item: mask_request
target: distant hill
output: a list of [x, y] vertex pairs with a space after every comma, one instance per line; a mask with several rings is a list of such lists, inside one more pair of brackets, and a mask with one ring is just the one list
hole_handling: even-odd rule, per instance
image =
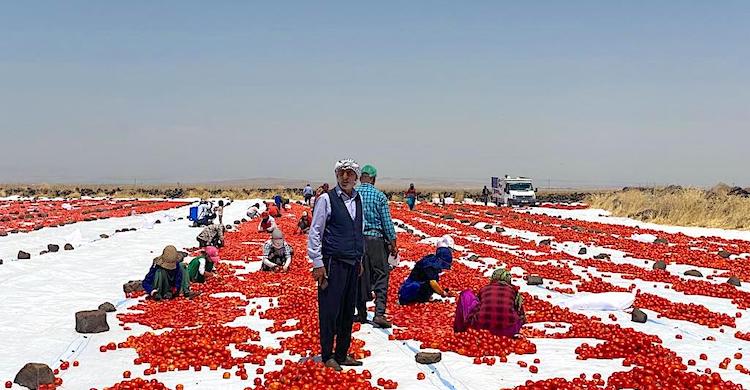
[[[418, 189], [471, 189], [482, 188], [483, 185], [490, 184], [479, 180], [473, 179], [429, 179], [407, 178], [395, 178], [383, 177], [378, 179], [377, 183], [378, 187], [393, 189], [405, 189], [413, 182]], [[327, 182], [332, 185], [335, 180], [333, 177], [326, 181], [319, 180], [295, 179], [275, 178], [268, 177], [264, 178], [256, 178], [218, 181], [198, 183], [190, 183], [190, 185], [213, 187], [232, 187], [255, 188], [299, 188], [303, 187], [308, 183], [316, 187], [325, 182]]]

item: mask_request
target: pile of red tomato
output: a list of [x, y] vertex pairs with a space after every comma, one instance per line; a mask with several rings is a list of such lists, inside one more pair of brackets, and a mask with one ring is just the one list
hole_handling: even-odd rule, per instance
[[[128, 216], [134, 213], [139, 214], [150, 213], [183, 206], [190, 203], [177, 201], [123, 200], [91, 200], [80, 199], [67, 201], [49, 200], [0, 200], [0, 236], [9, 233], [27, 232], [47, 227], [61, 226], [77, 222]], [[64, 208], [64, 204], [70, 205]]]

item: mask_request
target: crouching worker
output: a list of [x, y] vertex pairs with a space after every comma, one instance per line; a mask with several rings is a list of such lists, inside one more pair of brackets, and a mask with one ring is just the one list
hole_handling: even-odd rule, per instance
[[452, 260], [453, 240], [450, 236], [446, 235], [438, 240], [435, 254], [428, 255], [424, 257], [416, 263], [409, 276], [400, 287], [399, 292], [399, 303], [403, 305], [420, 302], [424, 303], [429, 301], [433, 293], [436, 293], [443, 297], [451, 296], [450, 292], [439, 285], [439, 278], [441, 273], [451, 267]]
[[511, 337], [518, 334], [525, 321], [525, 315], [523, 309], [523, 299], [517, 288], [511, 284], [511, 274], [504, 269], [498, 269], [493, 272], [488, 285], [482, 288], [477, 296], [470, 290], [462, 291], [457, 302], [456, 315], [454, 321], [454, 331], [463, 332], [470, 328], [487, 330], [495, 335]]
[[260, 216], [260, 203], [256, 203], [248, 209], [246, 213], [247, 217], [251, 220], [256, 218]]
[[198, 242], [198, 246], [201, 248], [209, 246], [220, 247], [224, 247], [224, 238], [225, 226], [219, 225], [211, 224], [213, 225], [206, 226], [199, 234], [196, 238]]
[[286, 272], [290, 266], [293, 254], [293, 249], [285, 242], [283, 233], [277, 228], [273, 230], [273, 231], [269, 240], [265, 242], [263, 249], [262, 267], [261, 268], [262, 271], [282, 271]]
[[274, 217], [270, 215], [267, 211], [261, 212], [261, 219], [258, 225], [257, 231], [261, 232], [266, 231], [264, 232], [272, 233], [277, 227]]
[[162, 254], [154, 259], [153, 263], [148, 273], [142, 282], [144, 290], [155, 300], [170, 299], [182, 295], [188, 298], [192, 298], [198, 294], [191, 292], [189, 288], [189, 279], [186, 268], [181, 262], [185, 256], [176, 250], [175, 246], [169, 245], [163, 249]]
[[308, 211], [303, 211], [302, 215], [299, 220], [298, 223], [298, 229], [299, 227], [301, 233], [306, 234], [308, 233], [311, 225], [311, 219], [307, 212]]
[[204, 283], [207, 277], [213, 277], [213, 272], [215, 265], [219, 260], [218, 249], [213, 246], [206, 246], [204, 253], [199, 256], [192, 259], [187, 266], [187, 272], [191, 283]]

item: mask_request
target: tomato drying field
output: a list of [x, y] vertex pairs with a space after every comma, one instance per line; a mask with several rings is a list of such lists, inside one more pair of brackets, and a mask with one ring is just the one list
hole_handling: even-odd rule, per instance
[[[388, 310], [394, 329], [378, 329], [368, 324], [356, 325], [351, 353], [365, 362], [363, 367], [341, 373], [332, 372], [313, 362], [318, 346], [316, 294], [306, 258], [306, 235], [295, 233], [296, 219], [307, 208], [295, 204], [277, 221], [296, 253], [289, 273], [261, 273], [259, 257], [267, 234], [258, 233], [254, 222], [241, 223], [228, 233], [215, 279], [192, 287], [203, 294], [192, 300], [152, 301], [122, 292], [122, 283], [142, 277], [163, 246], [172, 243], [180, 249], [193, 250], [198, 229], [188, 227], [186, 203], [169, 204], [174, 208], [142, 209], [140, 216], [78, 222], [62, 227], [0, 237], [4, 252], [55, 239], [55, 229], [69, 229], [85, 223], [98, 225], [78, 229], [79, 248], [0, 264], [3, 355], [0, 359], [0, 383], [5, 384], [26, 362], [43, 362], [56, 369], [57, 389], [119, 388], [224, 389], [383, 388], [387, 389], [616, 388], [746, 389], [750, 383], [750, 288], [750, 232], [649, 225], [630, 220], [606, 217], [603, 212], [578, 206], [556, 205], [528, 210], [488, 207], [470, 204], [440, 205], [419, 204], [413, 212], [398, 202], [390, 205], [398, 233], [402, 262], [391, 272]], [[441, 284], [453, 291], [482, 288], [496, 266], [506, 266], [524, 295], [528, 323], [518, 339], [498, 337], [481, 330], [455, 334], [452, 328], [456, 300], [436, 298], [430, 303], [399, 307], [396, 293], [414, 261], [431, 252], [436, 238], [449, 233], [458, 245], [453, 267], [441, 277]], [[74, 331], [74, 312], [94, 308], [106, 300], [114, 304], [118, 311], [108, 314], [110, 331], [84, 337]], [[257, 200], [235, 201], [225, 209], [225, 223], [242, 219], [247, 208]], [[52, 214], [35, 206], [4, 202], [16, 220], [29, 220], [22, 211]], [[442, 351], [441, 362], [422, 366], [413, 360], [418, 351]], [[631, 322], [630, 301], [649, 317], [645, 323]], [[138, 229], [97, 240], [98, 232], [130, 226]], [[528, 284], [531, 275], [541, 277], [542, 284]], [[120, 217], [119, 211], [131, 206], [120, 205], [109, 216]], [[742, 281], [740, 286], [728, 283], [729, 279]]]

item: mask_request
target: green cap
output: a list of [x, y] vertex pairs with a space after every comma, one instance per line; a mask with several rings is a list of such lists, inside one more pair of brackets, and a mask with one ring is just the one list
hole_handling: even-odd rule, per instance
[[377, 170], [374, 166], [370, 165], [366, 165], [362, 168], [361, 172], [362, 174], [366, 174], [372, 177], [376, 177], [377, 175]]

